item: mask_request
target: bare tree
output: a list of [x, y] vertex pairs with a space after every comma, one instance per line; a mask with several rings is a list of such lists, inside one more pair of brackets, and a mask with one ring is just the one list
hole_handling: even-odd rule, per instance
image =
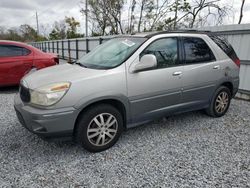
[[141, 0], [140, 8], [140, 12], [138, 24], [138, 30], [137, 28], [138, 32], [142, 32], [141, 31], [142, 18], [143, 14], [144, 8], [147, 2], [147, 0]]
[[[92, 32], [102, 35], [124, 33], [124, 31], [131, 33], [135, 30], [141, 32], [143, 26], [145, 31], [173, 29], [181, 27], [191, 27], [204, 25], [211, 22], [213, 17], [214, 24], [221, 24], [228, 11], [228, 6], [223, 6], [220, 4], [221, 0], [137, 0], [126, 1], [129, 5], [127, 21], [126, 26], [121, 24], [121, 13], [123, 11], [124, 0], [88, 0], [89, 4], [89, 15], [92, 22]], [[83, 8], [80, 12], [84, 13]]]
[[163, 1], [156, 0], [152, 0], [148, 5], [146, 8], [147, 13], [146, 16], [145, 16], [148, 21], [149, 26], [150, 26], [149, 30], [152, 31], [156, 26], [156, 24], [170, 12], [170, 7], [168, 6], [169, 4], [169, 0], [161, 0]]
[[134, 22], [135, 18], [134, 11], [135, 13], [136, 1], [134, 0], [132, 0], [131, 4], [129, 10], [130, 8], [130, 17], [129, 21], [130, 19], [128, 28], [129, 32], [128, 30], [129, 33], [133, 33], [134, 27]]
[[[107, 33], [114, 34], [123, 33], [123, 30], [121, 22], [121, 10], [123, 6], [124, 2], [123, 0], [105, 0], [101, 1], [95, 0], [88, 0], [90, 7], [90, 18], [94, 21], [98, 23], [98, 25], [101, 29], [101, 34], [103, 35]], [[86, 11], [82, 8], [79, 12], [83, 13]], [[94, 31], [97, 28], [93, 28]]]
[[245, 0], [242, 0], [241, 8], [240, 11], [240, 15], [238, 24], [242, 24], [241, 23], [243, 16], [243, 11]]
[[176, 29], [178, 23], [178, 19], [179, 13], [185, 13], [191, 10], [191, 6], [190, 6], [189, 2], [188, 2], [185, 0], [175, 0], [175, 1], [171, 6], [170, 11], [172, 12], [173, 10], [174, 14], [174, 18], [173, 19], [169, 19], [170, 22], [173, 22], [173, 29]]
[[198, 21], [198, 23], [203, 22], [207, 20], [209, 16], [213, 15], [214, 17], [214, 19], [216, 19], [218, 23], [222, 23], [222, 20], [225, 15], [227, 15], [228, 8], [226, 6], [222, 7], [217, 3], [221, 1], [222, 0], [193, 0], [190, 11], [189, 11], [181, 17], [179, 18], [177, 22], [178, 22], [185, 18], [185, 19], [189, 21], [189, 23], [188, 27], [193, 28], [195, 23]]
[[145, 16], [146, 12], [148, 12], [147, 8], [148, 9], [151, 5], [152, 7], [152, 0], [142, 0], [137, 2], [136, 1], [137, 8], [138, 6], [138, 11], [139, 15], [138, 20], [137, 31], [140, 32], [141, 32], [141, 27], [144, 20], [144, 26], [145, 28], [146, 19], [145, 21]]
[[112, 20], [113, 20], [116, 27], [115, 31], [113, 32], [116, 34], [118, 34], [120, 29], [120, 31], [123, 35], [124, 31], [123, 33], [123, 28], [121, 22], [121, 10], [124, 4], [124, 1], [122, 0], [110, 0], [105, 3], [106, 6], [105, 6], [108, 11], [110, 16], [111, 16], [110, 23], [111, 25], [112, 23], [111, 19]]
[[[105, 35], [106, 33], [106, 29], [108, 26], [108, 19], [106, 15], [108, 14], [106, 9], [102, 9], [102, 2], [99, 2], [95, 0], [88, 0], [90, 12], [89, 17], [90, 15], [90, 20], [97, 23], [97, 25], [92, 25], [95, 26], [96, 26], [96, 28], [92, 28], [92, 32], [93, 30], [96, 34], [99, 33], [101, 35]], [[82, 7], [80, 10], [80, 12], [83, 14], [85, 14], [86, 9], [85, 11]], [[84, 2], [81, 2], [82, 5], [83, 3], [83, 7], [85, 7]]]

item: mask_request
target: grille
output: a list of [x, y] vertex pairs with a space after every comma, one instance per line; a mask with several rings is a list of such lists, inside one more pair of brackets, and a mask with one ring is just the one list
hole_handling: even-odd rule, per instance
[[28, 103], [26, 102], [30, 102], [30, 93], [28, 88], [27, 88], [22, 85], [20, 85], [20, 97], [22, 101]]

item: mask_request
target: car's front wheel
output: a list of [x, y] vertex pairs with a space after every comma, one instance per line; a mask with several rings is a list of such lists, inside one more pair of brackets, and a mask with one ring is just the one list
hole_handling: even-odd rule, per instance
[[220, 117], [224, 115], [227, 112], [230, 105], [231, 99], [231, 93], [229, 89], [230, 88], [224, 87], [226, 86], [221, 86], [216, 90], [214, 95], [211, 101], [210, 105], [206, 110], [207, 114], [213, 117]]
[[76, 138], [79, 143], [87, 150], [91, 152], [99, 152], [107, 149], [113, 146], [117, 141], [123, 129], [123, 119], [121, 113], [117, 109], [110, 105], [106, 104], [101, 104], [99, 105], [95, 105], [91, 107], [84, 112], [82, 114], [77, 124], [76, 131]]

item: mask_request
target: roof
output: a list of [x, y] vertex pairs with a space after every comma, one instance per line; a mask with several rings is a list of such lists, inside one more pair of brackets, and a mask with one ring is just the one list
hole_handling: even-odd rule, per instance
[[20, 42], [8, 40], [0, 40], [0, 43], [6, 43], [11, 44], [22, 45], [26, 45], [28, 44]]
[[17, 46], [21, 47], [26, 48], [33, 51], [39, 51], [40, 53], [40, 50], [26, 43], [14, 41], [6, 40], [0, 40], [0, 44], [11, 45]]
[[16, 41], [4, 40], [0, 40], [0, 44], [10, 45], [14, 45], [26, 48], [30, 49], [34, 49], [34, 47], [26, 43]]
[[167, 30], [169, 31], [153, 32], [147, 32], [141, 33], [127, 34], [119, 35], [115, 36], [115, 38], [124, 37], [135, 37], [150, 38], [154, 36], [156, 36], [162, 34], [168, 34], [179, 33], [200, 34], [213, 35], [213, 33], [212, 32], [203, 30], [204, 31], [194, 30]]

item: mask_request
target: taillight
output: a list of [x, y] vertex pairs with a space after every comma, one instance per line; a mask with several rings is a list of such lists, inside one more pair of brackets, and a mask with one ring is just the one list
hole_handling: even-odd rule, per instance
[[239, 67], [240, 67], [240, 60], [241, 59], [237, 58], [233, 60], [235, 64]]
[[59, 59], [60, 58], [56, 57], [55, 56], [54, 61], [56, 64], [59, 64]]
[[235, 64], [239, 67], [240, 67], [240, 60], [234, 51], [232, 51], [230, 55], [229, 53], [229, 56]]

